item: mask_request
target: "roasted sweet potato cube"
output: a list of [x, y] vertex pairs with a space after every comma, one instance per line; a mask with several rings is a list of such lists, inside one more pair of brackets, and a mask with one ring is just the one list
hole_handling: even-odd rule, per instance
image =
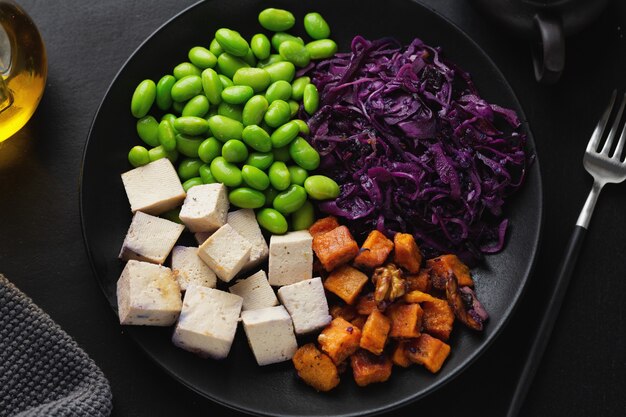
[[314, 224], [309, 227], [309, 233], [314, 237], [319, 234], [327, 232], [332, 230], [340, 226], [337, 220], [334, 216], [330, 216], [317, 220]]
[[349, 321], [354, 325], [354, 326], [362, 330], [365, 323], [366, 323], [368, 316], [369, 315], [364, 315], [358, 314], [356, 317]]
[[397, 233], [394, 237], [394, 262], [405, 269], [409, 272], [414, 274], [420, 271], [422, 260], [422, 256], [418, 246], [414, 238], [411, 234], [403, 233]]
[[318, 391], [328, 391], [338, 385], [340, 381], [337, 367], [329, 357], [318, 349], [313, 342], [298, 348], [292, 359], [294, 365], [298, 375], [303, 381], [314, 388]]
[[420, 304], [395, 304], [386, 309], [385, 314], [391, 319], [391, 329], [389, 333], [389, 337], [400, 338], [414, 338], [419, 336], [421, 327], [423, 311], [419, 305]]
[[324, 282], [324, 288], [328, 291], [334, 293], [348, 304], [354, 304], [358, 296], [362, 289], [368, 281], [368, 276], [355, 268], [348, 265], [344, 265], [331, 272]]
[[374, 297], [374, 293], [368, 293], [358, 298], [356, 306], [357, 314], [368, 315], [373, 311], [378, 309], [377, 303]]
[[409, 357], [406, 349], [409, 342], [410, 341], [402, 340], [397, 342], [392, 352], [391, 359], [393, 364], [403, 367], [409, 367], [413, 363]]
[[431, 295], [418, 290], [414, 290], [404, 295], [403, 300], [407, 303], [421, 303], [426, 301], [430, 301], [439, 300]]
[[334, 318], [340, 317], [343, 319], [350, 322], [356, 317], [357, 313], [355, 307], [350, 305], [334, 305], [330, 307], [329, 311], [333, 319]]
[[411, 361], [425, 366], [430, 372], [435, 373], [439, 371], [450, 352], [450, 346], [442, 341], [427, 334], [423, 334], [416, 339], [411, 340], [408, 344], [406, 350]]
[[448, 340], [450, 334], [452, 330], [455, 316], [452, 308], [451, 308], [446, 300], [434, 299], [433, 300], [420, 303], [423, 311], [422, 322], [423, 331], [444, 341]]
[[349, 322], [341, 318], [334, 318], [331, 322], [318, 336], [318, 342], [322, 350], [332, 359], [335, 364], [338, 364], [347, 358], [359, 348], [359, 343], [361, 336], [361, 330]]
[[369, 316], [363, 327], [360, 342], [360, 347], [369, 351], [379, 356], [382, 353], [387, 341], [388, 336], [391, 328], [391, 320], [379, 311], [375, 309]]
[[459, 287], [466, 286], [473, 287], [474, 283], [471, 277], [469, 268], [455, 255], [449, 254], [448, 255], [444, 255], [428, 260], [427, 265], [431, 271], [431, 277], [433, 286], [438, 289], [445, 290], [445, 285], [448, 279], [449, 275], [453, 274], [457, 279]]
[[394, 243], [383, 234], [377, 230], [373, 230], [369, 234], [362, 246], [360, 252], [356, 257], [354, 261], [357, 266], [368, 268], [372, 269], [383, 265], [394, 247]]
[[375, 355], [365, 350], [361, 349], [351, 356], [351, 365], [356, 384], [362, 387], [374, 383], [387, 381], [391, 375], [393, 363], [386, 355]]
[[359, 250], [358, 246], [347, 227], [343, 226], [339, 226], [334, 229], [327, 232], [318, 234], [314, 236], [312, 246], [313, 250], [322, 264], [326, 271], [332, 271], [337, 267], [350, 261], [358, 254]]
[[407, 284], [407, 292], [417, 290], [423, 292], [429, 292], [431, 288], [430, 270], [427, 268], [423, 268], [416, 274], [407, 274], [406, 278]]

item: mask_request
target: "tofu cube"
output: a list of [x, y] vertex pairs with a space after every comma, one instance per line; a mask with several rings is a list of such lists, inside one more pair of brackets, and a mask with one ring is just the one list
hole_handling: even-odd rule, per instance
[[269, 251], [267, 243], [263, 235], [256, 219], [255, 212], [251, 209], [242, 209], [233, 212], [229, 212], [227, 216], [227, 223], [231, 225], [235, 231], [250, 242], [252, 246], [250, 254], [250, 259], [243, 269], [250, 269], [258, 266], [268, 258]]
[[270, 285], [279, 286], [292, 284], [312, 278], [313, 259], [312, 242], [313, 238], [307, 230], [286, 233], [285, 235], [273, 235], [270, 240], [269, 253], [269, 267], [268, 272]]
[[199, 185], [191, 188], [188, 192], [180, 212], [179, 217], [191, 232], [211, 232], [217, 230], [226, 223], [227, 214], [229, 205], [226, 188], [223, 184], [214, 183], [216, 184], [209, 184]]
[[269, 283], [265, 272], [261, 270], [245, 279], [239, 280], [228, 289], [232, 293], [241, 296], [243, 299], [243, 310], [255, 310], [274, 306], [278, 305], [278, 300], [272, 288]]
[[239, 296], [222, 291], [201, 286], [191, 285], [187, 290], [184, 297], [182, 310], [172, 338], [173, 343], [177, 346], [203, 357], [210, 357], [216, 359], [222, 359], [227, 357], [234, 339], [241, 310], [243, 299]]
[[312, 332], [322, 328], [331, 322], [332, 318], [329, 313], [329, 310], [321, 278], [318, 277], [282, 287], [278, 290], [278, 295], [279, 299], [291, 316], [293, 321], [296, 334], [300, 335]]
[[259, 366], [282, 362], [292, 359], [293, 356], [298, 347], [294, 332], [292, 321], [290, 316], [283, 306], [276, 306], [255, 310], [248, 310], [241, 313], [242, 321], [247, 338], [256, 360]]
[[198, 285], [212, 288], [216, 288], [216, 274], [198, 257], [198, 247], [174, 246], [172, 253], [172, 269], [179, 284], [183, 292], [191, 285]]
[[229, 224], [225, 224], [213, 234], [199, 247], [198, 252], [199, 257], [212, 269], [221, 280], [228, 282], [240, 271], [248, 261], [251, 248], [251, 244], [234, 230]]
[[160, 264], [164, 263], [176, 242], [184, 230], [184, 226], [171, 221], [140, 212], [136, 212], [133, 218], [120, 252], [119, 257], [124, 260], [130, 260], [132, 259]]
[[131, 170], [122, 174], [121, 178], [133, 213], [140, 211], [154, 215], [158, 215], [181, 205], [186, 195], [175, 169], [170, 161], [166, 157], [142, 166]]
[[158, 265], [134, 260], [130, 260], [125, 266], [117, 283], [117, 293], [118, 311], [120, 323], [124, 325], [137, 325], [170, 326], [175, 322], [179, 315], [182, 305], [180, 288], [171, 269]]

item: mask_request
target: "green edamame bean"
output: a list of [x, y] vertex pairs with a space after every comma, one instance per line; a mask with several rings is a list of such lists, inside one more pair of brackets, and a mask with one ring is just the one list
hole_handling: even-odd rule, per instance
[[204, 117], [208, 111], [210, 106], [208, 98], [203, 94], [199, 94], [188, 101], [185, 105], [182, 110], [182, 116], [187, 116]]
[[284, 191], [278, 194], [273, 201], [273, 208], [285, 215], [290, 214], [301, 208], [303, 204], [307, 201], [307, 193], [303, 187], [296, 184], [292, 184]]
[[302, 76], [293, 81], [292, 88], [292, 93], [291, 97], [293, 100], [300, 101], [302, 100], [304, 92], [304, 88], [311, 82], [310, 77], [306, 76]]
[[243, 108], [242, 119], [244, 126], [257, 125], [262, 122], [269, 105], [268, 101], [265, 96], [260, 95], [256, 95], [249, 99]]
[[207, 132], [209, 127], [209, 122], [205, 119], [201, 117], [191, 116], [181, 116], [175, 120], [174, 124], [174, 128], [179, 132], [185, 134], [193, 136], [197, 135], [201, 135]]
[[311, 115], [317, 111], [319, 104], [319, 94], [317, 89], [314, 84], [308, 84], [304, 90], [303, 99], [303, 103], [305, 111], [310, 115]]
[[175, 129], [169, 119], [164, 119], [159, 123], [158, 128], [158, 141], [161, 146], [167, 151], [171, 151], [175, 150], [177, 146], [176, 135], [177, 133]]
[[186, 158], [180, 162], [177, 172], [179, 177], [181, 181], [185, 181], [191, 178], [199, 176], [199, 169], [203, 164], [202, 160], [195, 158]]
[[257, 63], [257, 60], [254, 54], [251, 49], [249, 49], [247, 54], [243, 57], [243, 59], [246, 63], [252, 67], [255, 67]]
[[224, 88], [221, 95], [223, 101], [232, 104], [243, 104], [248, 100], [254, 95], [254, 91], [252, 87], [245, 85], [235, 85]]
[[251, 152], [246, 162], [247, 165], [251, 165], [261, 170], [267, 170], [271, 166], [274, 161], [274, 155], [270, 152], [266, 153], [256, 152]]
[[188, 192], [190, 188], [191, 188], [198, 185], [202, 185], [203, 183], [201, 178], [199, 177], [195, 177], [189, 179], [182, 184], [182, 186], [185, 192]]
[[256, 167], [249, 165], [244, 165], [241, 170], [243, 180], [248, 186], [257, 190], [265, 190], [269, 186], [270, 182], [268, 175], [264, 172]]
[[183, 102], [190, 99], [195, 96], [202, 92], [202, 81], [200, 76], [196, 75], [188, 75], [176, 81], [176, 83], [172, 86], [171, 91], [171, 96], [174, 102]]
[[289, 146], [283, 146], [285, 147], [274, 148], [272, 151], [274, 158], [275, 161], [286, 162], [290, 161], [291, 159], [289, 152]]
[[216, 71], [210, 68], [207, 68], [202, 72], [201, 79], [202, 88], [204, 93], [208, 99], [210, 103], [214, 105], [218, 104], [222, 101], [221, 96], [223, 86], [220, 78]]
[[277, 62], [264, 67], [263, 69], [267, 71], [270, 75], [271, 82], [275, 82], [279, 80], [284, 80], [290, 83], [293, 79], [295, 74], [295, 67], [293, 63], [285, 61]]
[[198, 156], [202, 161], [209, 164], [212, 160], [221, 155], [223, 143], [212, 137], [203, 140], [198, 149]]
[[307, 193], [312, 199], [319, 200], [333, 199], [339, 196], [340, 189], [337, 183], [330, 178], [322, 175], [314, 175], [307, 178], [304, 183], [304, 187]]
[[225, 102], [219, 104], [217, 110], [217, 114], [221, 115], [240, 122], [242, 121], [242, 107], [239, 105], [232, 104]]
[[274, 100], [269, 106], [264, 116], [264, 121], [271, 127], [275, 128], [284, 124], [290, 119], [291, 115], [291, 111], [290, 107], [288, 103], [282, 100]]
[[306, 47], [295, 41], [288, 40], [281, 43], [279, 47], [279, 54], [287, 61], [291, 62], [295, 65], [299, 67], [304, 67], [309, 64], [311, 57]]
[[148, 150], [150, 161], [152, 162], [162, 158], [167, 158], [173, 163], [175, 163], [178, 157], [178, 152], [175, 150], [169, 151], [165, 150], [161, 145]]
[[244, 128], [242, 134], [242, 138], [245, 143], [250, 147], [257, 151], [262, 152], [269, 152], [272, 148], [272, 142], [270, 136], [264, 129], [257, 125], [249, 125]]
[[289, 173], [290, 171], [291, 182], [292, 184], [296, 184], [302, 186], [304, 185], [304, 182], [308, 176], [308, 172], [306, 170], [299, 166], [293, 166], [293, 165], [288, 167]]
[[280, 192], [270, 186], [264, 190], [264, 194], [266, 198], [266, 201], [265, 206], [268, 207], [272, 207], [273, 201], [275, 198], [279, 193]]
[[226, 76], [222, 74], [219, 74], [219, 77], [223, 88], [229, 87], [234, 85], [234, 84], [231, 79]]
[[256, 217], [259, 225], [268, 231], [273, 234], [283, 234], [287, 232], [288, 226], [286, 218], [280, 213], [276, 210], [271, 208], [264, 208], [259, 210]]
[[258, 66], [260, 68], [264, 68], [272, 64], [283, 61], [282, 57], [278, 54], [271, 54], [269, 57], [263, 60], [259, 61]]
[[299, 127], [301, 135], [308, 135], [310, 132], [310, 130], [306, 122], [302, 120], [298, 119], [294, 119], [293, 121], [297, 123]]
[[265, 97], [269, 103], [271, 103], [276, 100], [281, 100], [286, 101], [290, 99], [292, 94], [292, 86], [287, 81], [279, 80], [274, 82], [268, 87], [266, 92]]
[[134, 117], [139, 118], [146, 116], [155, 101], [156, 95], [156, 84], [151, 79], [147, 79], [138, 84], [134, 92], [131, 101], [131, 113]]
[[300, 208], [292, 214], [291, 218], [292, 228], [294, 231], [303, 230], [308, 230], [310, 226], [314, 223], [315, 219], [314, 207], [312, 203], [307, 200]]
[[292, 140], [296, 138], [299, 132], [299, 128], [297, 124], [292, 122], [287, 122], [278, 128], [273, 132], [271, 136], [271, 140], [273, 148], [279, 148], [287, 146]]
[[266, 90], [270, 84], [271, 79], [269, 73], [263, 69], [259, 68], [241, 68], [236, 71], [233, 77], [233, 81], [235, 85], [240, 85], [247, 86], [251, 87], [257, 93]]
[[218, 57], [217, 64], [218, 72], [222, 74], [231, 79], [234, 75], [237, 70], [241, 68], [249, 67], [249, 64], [242, 59], [226, 52], [224, 52]]
[[217, 182], [210, 170], [210, 166], [207, 164], [203, 164], [199, 169], [199, 174], [201, 179], [204, 184], [210, 184], [215, 183]]
[[224, 51], [217, 40], [214, 37], [210, 43], [209, 50], [209, 51], [215, 55], [217, 57], [219, 57]]
[[290, 107], [290, 117], [295, 117], [297, 114], [299, 110], [300, 106], [295, 100], [289, 100], [288, 103]]
[[320, 14], [315, 12], [305, 14], [304, 20], [304, 24], [305, 30], [310, 37], [314, 39], [322, 39], [330, 37], [330, 28], [328, 24]]
[[190, 62], [183, 62], [176, 66], [173, 70], [174, 77], [178, 80], [190, 75], [201, 76], [201, 70]]
[[249, 45], [247, 41], [236, 31], [225, 28], [219, 28], [215, 34], [215, 38], [219, 44], [225, 52], [238, 57], [243, 57], [247, 54], [249, 49]]
[[289, 153], [294, 162], [308, 171], [315, 170], [319, 166], [320, 160], [319, 154], [306, 140], [301, 137], [297, 137], [289, 146]]
[[165, 111], [169, 109], [172, 104], [171, 89], [177, 80], [174, 76], [170, 75], [164, 75], [158, 82], [156, 86], [156, 103], [158, 108]]
[[308, 52], [311, 59], [323, 59], [332, 57], [336, 53], [338, 48], [336, 43], [330, 39], [322, 39], [310, 42], [305, 45], [305, 48]]
[[216, 65], [217, 61], [217, 57], [209, 50], [201, 46], [197, 46], [190, 49], [188, 53], [188, 57], [191, 63], [202, 70], [208, 68], [212, 68]]
[[128, 152], [128, 160], [133, 167], [139, 167], [150, 163], [149, 151], [145, 147], [141, 146], [135, 146]]
[[250, 188], [246, 187], [242, 187], [230, 191], [228, 196], [230, 203], [236, 206], [241, 208], [252, 209], [262, 207], [265, 203], [265, 197], [263, 193], [257, 190]]
[[246, 146], [243, 142], [239, 140], [231, 139], [224, 143], [222, 150], [222, 156], [227, 162], [236, 163], [242, 162], [246, 160], [248, 156], [248, 150]]
[[277, 190], [282, 191], [288, 188], [291, 183], [290, 174], [288, 169], [284, 162], [278, 161], [274, 161], [270, 167], [268, 173], [271, 185]]
[[214, 158], [210, 165], [210, 170], [216, 180], [221, 183], [229, 187], [237, 187], [242, 184], [242, 179], [241, 170], [235, 165], [225, 160], [222, 156]]
[[266, 35], [260, 33], [253, 36], [250, 43], [250, 47], [255, 56], [260, 60], [263, 60], [268, 58], [270, 54], [271, 45], [269, 40]]
[[187, 157], [194, 158], [198, 158], [198, 150], [200, 146], [203, 141], [201, 138], [197, 137], [190, 136], [179, 132], [176, 136], [176, 150]]
[[161, 121], [165, 120], [169, 121], [172, 126], [174, 122], [177, 117], [174, 114], [170, 113], [166, 113], [161, 117]]
[[293, 41], [302, 45], [304, 45], [304, 42], [302, 38], [294, 36], [288, 33], [282, 32], [278, 32], [273, 35], [271, 39], [271, 43], [273, 48], [278, 52], [281, 44], [286, 41]]
[[158, 138], [158, 126], [159, 124], [153, 116], [147, 115], [137, 120], [136, 125], [136, 130], [139, 137], [148, 145], [153, 147], [159, 145]]
[[220, 141], [225, 142], [230, 139], [242, 139], [243, 124], [240, 122], [221, 115], [217, 115], [209, 118], [208, 121], [209, 127], [214, 137]]
[[294, 26], [295, 22], [295, 18], [293, 14], [286, 10], [274, 8], [268, 8], [259, 13], [258, 18], [259, 22], [265, 29], [277, 32], [288, 30]]

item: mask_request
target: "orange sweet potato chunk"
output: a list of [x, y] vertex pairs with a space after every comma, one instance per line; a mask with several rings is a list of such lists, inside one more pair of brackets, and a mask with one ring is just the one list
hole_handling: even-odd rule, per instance
[[318, 391], [329, 391], [338, 385], [340, 381], [337, 367], [329, 357], [318, 349], [312, 342], [299, 348], [295, 353], [292, 360], [298, 375], [303, 381], [314, 388]]
[[361, 330], [349, 322], [341, 318], [334, 318], [331, 322], [318, 336], [318, 342], [322, 350], [332, 359], [335, 364], [339, 364], [356, 351], [359, 347], [359, 343], [361, 336]]
[[376, 309], [369, 316], [362, 329], [362, 333], [360, 341], [360, 347], [369, 351], [376, 355], [382, 354], [391, 328], [391, 320]]
[[404, 295], [403, 300], [407, 303], [422, 303], [426, 301], [430, 301], [439, 300], [431, 295], [418, 290], [414, 290]]
[[365, 274], [355, 268], [348, 265], [344, 265], [332, 271], [324, 282], [324, 287], [326, 290], [335, 294], [348, 304], [354, 304], [359, 294], [369, 279]]
[[356, 317], [357, 313], [355, 307], [350, 305], [334, 305], [329, 307], [329, 312], [333, 319], [339, 317], [345, 320], [350, 322]]
[[422, 260], [422, 256], [413, 236], [411, 234], [403, 233], [397, 233], [394, 237], [394, 244], [395, 248], [394, 255], [394, 262], [411, 273], [416, 274], [420, 269]]
[[339, 224], [337, 220], [334, 216], [329, 216], [324, 218], [317, 220], [314, 224], [310, 226], [309, 230], [310, 234], [314, 237], [319, 234], [327, 232], [339, 227]]
[[359, 247], [346, 226], [339, 226], [327, 232], [318, 234], [313, 237], [312, 248], [325, 270], [330, 272], [337, 267], [350, 261], [359, 253]]
[[422, 334], [419, 338], [411, 340], [408, 344], [406, 350], [411, 361], [425, 366], [430, 372], [435, 373], [439, 371], [450, 352], [450, 346], [442, 341], [427, 334]]
[[438, 289], [445, 289], [445, 284], [452, 273], [455, 277], [456, 276], [459, 286], [468, 286], [473, 287], [474, 283], [469, 269], [456, 255], [448, 254], [449, 255], [444, 255], [428, 260], [427, 265], [430, 269], [433, 286]]
[[376, 300], [373, 293], [368, 293], [360, 297], [359, 296], [356, 306], [357, 314], [368, 315], [373, 311], [378, 309]]
[[419, 304], [395, 304], [386, 309], [385, 314], [391, 319], [391, 329], [389, 333], [389, 337], [400, 338], [414, 338], [419, 336], [422, 320], [423, 311]]
[[416, 274], [407, 274], [406, 278], [407, 284], [407, 292], [417, 290], [423, 292], [429, 292], [432, 286], [430, 276], [430, 270], [427, 268], [423, 268]]
[[362, 246], [360, 253], [356, 257], [354, 261], [355, 265], [372, 269], [383, 265], [394, 247], [394, 243], [383, 234], [377, 230], [373, 230], [369, 234]]
[[446, 300], [434, 299], [430, 301], [426, 301], [421, 304], [423, 310], [422, 323], [423, 331], [444, 341], [448, 340], [453, 327], [454, 319], [454, 312]]
[[407, 348], [410, 341], [403, 340], [398, 342], [397, 342], [392, 352], [391, 359], [393, 364], [400, 366], [405, 368], [410, 366], [413, 362], [411, 360], [408, 355]]
[[386, 355], [375, 355], [365, 350], [361, 349], [351, 356], [351, 365], [356, 384], [362, 387], [374, 383], [387, 381], [391, 375], [393, 363]]

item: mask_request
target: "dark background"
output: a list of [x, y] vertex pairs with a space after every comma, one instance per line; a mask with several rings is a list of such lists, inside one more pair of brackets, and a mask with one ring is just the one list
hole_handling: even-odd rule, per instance
[[[142, 41], [172, 16], [192, 4], [194, 0], [162, 1], [155, 0], [90, 2], [78, 0], [23, 0], [19, 1], [39, 26], [48, 49], [49, 69], [46, 93], [33, 119], [20, 133], [0, 146], [0, 271], [31, 297], [81, 345], [103, 370], [113, 387], [115, 416], [236, 415], [186, 389], [159, 369], [124, 334], [90, 270], [81, 235], [78, 198], [81, 157], [92, 119], [106, 90], [120, 67]], [[591, 178], [582, 167], [583, 149], [613, 88], [623, 88], [626, 81], [626, 3], [618, 0], [586, 30], [567, 39], [566, 70], [556, 87], [539, 86], [533, 81], [529, 43], [515, 39], [483, 18], [466, 0], [421, 0], [466, 30], [496, 62], [517, 94], [534, 133], [544, 181], [545, 221], [538, 264], [525, 296], [510, 323], [493, 345], [462, 375], [436, 393], [401, 410], [405, 413], [450, 416], [503, 416], [542, 311], [567, 239], [591, 185]], [[558, 323], [523, 412], [522, 416], [626, 416], [626, 322], [623, 296], [626, 292], [626, 240], [622, 236], [626, 231], [626, 185], [608, 185], [601, 197]]]

